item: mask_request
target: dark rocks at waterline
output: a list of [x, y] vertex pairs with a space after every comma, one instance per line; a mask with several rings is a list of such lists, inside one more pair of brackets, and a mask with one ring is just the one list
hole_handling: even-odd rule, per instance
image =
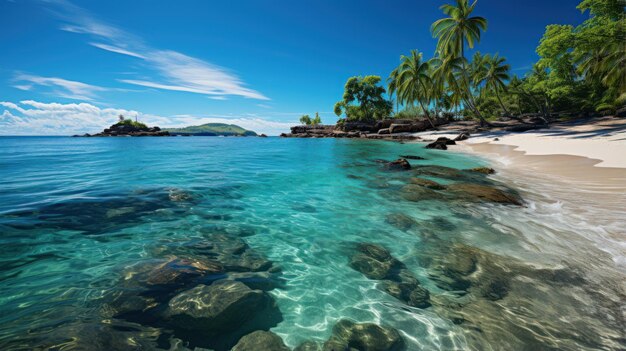
[[323, 351], [330, 351], [357, 350], [362, 351], [401, 351], [406, 350], [406, 344], [403, 338], [399, 332], [391, 327], [381, 326], [371, 323], [356, 323], [345, 319], [339, 321], [333, 328], [332, 334], [328, 341], [324, 344]]
[[[113, 125], [108, 128], [104, 129], [101, 133], [91, 134], [87, 133], [81, 136], [86, 137], [106, 137], [129, 136], [133, 137], [152, 136], [171, 136], [169, 132], [161, 130], [159, 127], [148, 127], [139, 123], [124, 123], [120, 122]], [[81, 135], [73, 135], [76, 137]]]
[[440, 137], [435, 141], [427, 145], [426, 146], [427, 149], [431, 149], [446, 150], [448, 145], [455, 145], [456, 143], [455, 141], [450, 139], [446, 137]]
[[472, 168], [467, 170], [467, 171], [480, 173], [488, 175], [495, 174], [496, 172], [493, 168], [485, 167], [475, 167], [477, 168]]
[[259, 350], [268, 351], [290, 351], [290, 350], [279, 336], [269, 331], [255, 331], [255, 332], [248, 334], [241, 338], [238, 342], [232, 349], [232, 351], [261, 351]]
[[512, 191], [505, 191], [492, 186], [468, 183], [457, 183], [447, 186], [447, 190], [452, 194], [456, 195], [457, 197], [467, 201], [480, 202], [490, 202], [503, 204], [522, 205], [523, 201], [520, 196]]
[[370, 279], [381, 281], [380, 288], [392, 296], [410, 306], [421, 308], [426, 308], [430, 306], [430, 294], [425, 288], [421, 287], [418, 281], [406, 268], [404, 264], [392, 256], [388, 250], [381, 246], [367, 243], [357, 244], [356, 251], [352, 256], [350, 260], [350, 266], [354, 269], [360, 272]]
[[409, 230], [417, 226], [417, 221], [411, 217], [405, 214], [401, 213], [394, 213], [387, 215], [385, 221], [392, 226], [398, 229], [405, 231]]
[[393, 171], [399, 171], [410, 170], [411, 166], [409, 162], [405, 159], [397, 159], [399, 160], [392, 161], [385, 164], [385, 169]]
[[455, 141], [463, 141], [469, 139], [470, 135], [470, 133], [465, 132], [461, 132], [454, 140]]

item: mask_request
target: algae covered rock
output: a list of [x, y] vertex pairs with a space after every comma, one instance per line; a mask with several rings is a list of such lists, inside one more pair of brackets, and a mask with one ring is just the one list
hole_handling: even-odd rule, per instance
[[356, 323], [345, 319], [339, 321], [333, 328], [332, 336], [324, 345], [323, 351], [355, 350], [364, 351], [401, 351], [406, 349], [406, 344], [403, 338], [397, 330], [390, 327], [381, 326], [371, 323]]
[[447, 188], [449, 192], [465, 200], [477, 202], [491, 202], [505, 204], [522, 205], [522, 200], [520, 196], [510, 191], [505, 191], [492, 186], [479, 184], [465, 183], [456, 183], [448, 186]]
[[434, 181], [422, 178], [416, 177], [415, 178], [411, 178], [409, 182], [412, 184], [418, 185], [432, 189], [437, 190], [442, 190], [446, 187]]
[[418, 224], [416, 220], [409, 216], [402, 213], [393, 213], [386, 216], [386, 222], [394, 227], [401, 230], [406, 231], [414, 227]]
[[279, 336], [269, 331], [256, 331], [242, 337], [232, 349], [232, 351], [257, 351], [261, 350], [266, 351], [288, 351], [290, 350]]
[[199, 285], [191, 289], [178, 294], [169, 301], [166, 313], [166, 317], [170, 319], [173, 325], [183, 328], [207, 331], [233, 330], [257, 314], [261, 313], [274, 303], [270, 296], [259, 290], [252, 290], [242, 283], [237, 281], [218, 281], [208, 286], [204, 285]]

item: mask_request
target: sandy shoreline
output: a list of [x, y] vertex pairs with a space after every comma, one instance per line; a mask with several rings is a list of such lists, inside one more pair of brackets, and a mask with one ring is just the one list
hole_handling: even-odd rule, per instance
[[[588, 240], [603, 251], [608, 252], [618, 267], [626, 267], [626, 196], [626, 119], [602, 118], [591, 124], [572, 123], [556, 125], [548, 129], [531, 131], [523, 133], [497, 132], [477, 133], [467, 140], [450, 147], [451, 151], [463, 152], [486, 159], [497, 172], [497, 177], [501, 177], [536, 198], [541, 198], [543, 203], [560, 208], [557, 213], [567, 221], [589, 224], [596, 228], [599, 232], [589, 234]], [[459, 133], [448, 131], [427, 132], [417, 134], [424, 139], [435, 139], [442, 136], [453, 138]]]

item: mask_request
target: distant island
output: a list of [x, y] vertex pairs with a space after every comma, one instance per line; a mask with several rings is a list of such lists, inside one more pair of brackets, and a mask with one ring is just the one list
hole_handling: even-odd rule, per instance
[[[191, 126], [180, 128], [164, 128], [163, 130], [168, 132], [172, 135], [192, 136], [258, 136], [256, 132], [249, 130], [247, 130], [237, 125], [221, 123], [208, 123], [196, 126]], [[263, 137], [263, 134], [259, 135]]]
[[215, 123], [209, 123], [197, 126], [191, 126], [180, 128], [166, 128], [162, 129], [158, 126], [150, 127], [143, 123], [124, 118], [121, 114], [117, 123], [112, 125], [108, 128], [105, 128], [102, 132], [94, 134], [74, 135], [74, 137], [108, 137], [129, 136], [133, 137], [150, 136], [255, 136], [266, 137], [266, 134], [258, 134], [253, 131], [247, 130], [239, 126], [233, 124]]

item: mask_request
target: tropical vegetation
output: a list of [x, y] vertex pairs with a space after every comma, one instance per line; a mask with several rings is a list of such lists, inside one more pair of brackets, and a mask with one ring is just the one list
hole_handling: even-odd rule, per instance
[[[534, 117], [546, 123], [557, 117], [572, 117], [615, 113], [626, 106], [626, 0], [582, 0], [576, 8], [589, 15], [588, 19], [578, 26], [556, 24], [547, 26], [536, 50], [540, 58], [525, 75], [511, 75], [511, 67], [500, 53], [483, 54], [475, 50], [488, 26], [487, 19], [474, 14], [478, 1], [456, 0], [455, 4], [446, 4], [441, 7], [444, 17], [434, 22], [431, 27], [432, 36], [437, 40], [436, 54], [428, 60], [418, 49], [401, 56], [399, 65], [392, 70], [383, 87], [379, 76], [353, 77], [346, 82], [343, 99], [335, 104], [335, 113], [339, 116], [344, 115], [347, 120], [361, 121], [391, 117], [422, 117], [433, 123], [436, 118], [449, 117], [479, 120], [483, 126], [495, 118], [508, 117], [520, 120], [524, 117]], [[395, 114], [392, 103], [395, 99]]]

